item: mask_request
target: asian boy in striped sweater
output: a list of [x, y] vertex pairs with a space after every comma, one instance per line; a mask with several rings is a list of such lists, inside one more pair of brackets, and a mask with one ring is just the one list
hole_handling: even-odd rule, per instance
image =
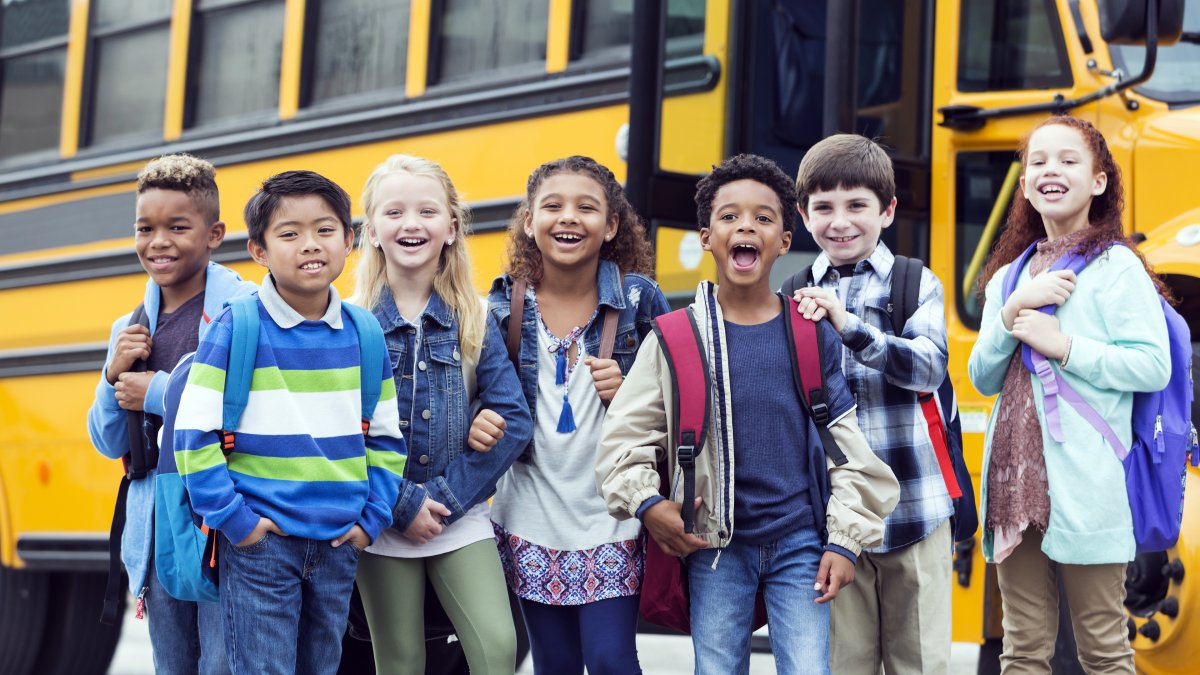
[[232, 333], [231, 312], [221, 314], [201, 340], [177, 414], [175, 440], [176, 459], [195, 511], [220, 534], [220, 594], [232, 673], [335, 673], [359, 554], [388, 525], [401, 486], [406, 452], [401, 435], [390, 361], [384, 354], [382, 371], [360, 376], [379, 378], [383, 389], [364, 438], [361, 425], [359, 337], [332, 284], [341, 272], [353, 240], [349, 198], [343, 189], [319, 174], [292, 170], [267, 179], [245, 207], [251, 257], [270, 270], [259, 294], [260, 331], [249, 400], [236, 433], [234, 451], [225, 458], [221, 445], [222, 398]]

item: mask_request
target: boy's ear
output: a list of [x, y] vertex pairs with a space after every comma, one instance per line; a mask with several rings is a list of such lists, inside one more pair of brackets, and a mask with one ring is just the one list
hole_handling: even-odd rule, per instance
[[710, 240], [710, 230], [707, 226], [700, 228], [700, 237], [702, 250], [708, 251], [712, 251]]
[[1107, 187], [1107, 174], [1104, 172], [1099, 172], [1094, 177], [1093, 187], [1092, 192], [1093, 196], [1098, 196], [1104, 193]]
[[881, 229], [887, 229], [894, 221], [897, 204], [897, 198], [893, 196], [885, 209], [884, 209], [882, 214], [883, 218], [881, 225]]
[[269, 266], [266, 255], [266, 248], [251, 239], [247, 241], [247, 249], [254, 261], [260, 265], [269, 269]]
[[349, 255], [353, 251], [355, 238], [353, 229], [350, 227], [344, 227], [345, 234], [344, 238], [346, 246], [346, 254]]
[[226, 224], [222, 221], [217, 221], [210, 226], [207, 247], [210, 251], [215, 251], [221, 244], [226, 234]]
[[786, 230], [782, 232], [781, 242], [781, 246], [779, 254], [780, 256], [787, 254], [790, 250], [793, 235], [791, 231]]
[[810, 225], [806, 210], [797, 202], [797, 210], [800, 215], [805, 228], [805, 229], [811, 233], [812, 229]]

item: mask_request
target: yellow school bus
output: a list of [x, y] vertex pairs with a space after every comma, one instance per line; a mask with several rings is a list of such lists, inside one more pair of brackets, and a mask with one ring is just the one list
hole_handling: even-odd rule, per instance
[[[120, 467], [91, 449], [84, 426], [112, 319], [139, 303], [145, 278], [131, 250], [135, 173], [146, 160], [167, 152], [191, 152], [215, 162], [229, 235], [215, 257], [256, 281], [263, 275], [247, 256], [240, 209], [262, 178], [287, 168], [317, 169], [355, 194], [383, 156], [402, 151], [442, 162], [475, 212], [476, 285], [483, 291], [502, 264], [505, 225], [534, 166], [559, 156], [586, 153], [612, 168], [651, 223], [659, 283], [678, 302], [713, 271], [698, 247], [691, 197], [696, 179], [723, 158], [738, 152], [763, 153], [793, 172], [806, 149], [832, 130], [879, 136], [895, 157], [900, 209], [884, 238], [894, 251], [925, 259], [945, 284], [952, 374], [959, 397], [969, 466], [980, 468], [984, 422], [992, 404], [969, 386], [965, 364], [980, 316], [973, 285], [1011, 197], [1015, 144], [1035, 122], [1056, 110], [1086, 117], [1104, 131], [1126, 176], [1128, 229], [1183, 301], [1180, 310], [1200, 336], [1200, 198], [1189, 182], [1200, 162], [1200, 0], [1163, 0], [1157, 49], [1107, 39], [1101, 28], [1124, 27], [1127, 42], [1145, 42], [1144, 31], [1127, 27], [1145, 0], [438, 0], [6, 0], [0, 7], [0, 310], [6, 325], [0, 336], [0, 672], [104, 672], [119, 633], [96, 624], [108, 533]], [[1135, 562], [1130, 587], [1132, 636], [1141, 670], [1185, 673], [1200, 654], [1200, 601], [1185, 571], [1200, 555], [1200, 512], [1192, 498], [1177, 548]], [[963, 545], [955, 555], [954, 639], [982, 644], [980, 671], [994, 668], [1001, 623], [993, 576], [976, 547]], [[816, 248], [803, 234], [775, 272], [778, 281], [813, 258]], [[1152, 78], [1137, 82], [1147, 50], [1157, 53]]]

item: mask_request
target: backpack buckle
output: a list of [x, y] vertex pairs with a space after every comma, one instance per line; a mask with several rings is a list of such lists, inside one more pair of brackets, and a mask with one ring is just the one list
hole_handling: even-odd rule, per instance
[[677, 460], [679, 465], [683, 467], [690, 467], [694, 466], [697, 453], [694, 445], [682, 445], [677, 448]]

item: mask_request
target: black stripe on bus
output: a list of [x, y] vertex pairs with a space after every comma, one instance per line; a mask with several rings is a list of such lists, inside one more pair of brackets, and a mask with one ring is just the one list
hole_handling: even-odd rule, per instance
[[[133, 212], [133, 193], [92, 198], [0, 217], [0, 254], [23, 252], [36, 249], [29, 246], [30, 238], [18, 235], [41, 233], [37, 248], [65, 246], [128, 236]], [[0, 266], [0, 290], [87, 280], [142, 273], [143, 269], [135, 254], [129, 248]], [[473, 232], [480, 233], [504, 231], [519, 201], [515, 199], [503, 199], [471, 204]], [[250, 260], [246, 245], [246, 232], [228, 234], [222, 244], [213, 254], [213, 260], [225, 264]], [[120, 198], [117, 202], [125, 225], [113, 230], [95, 227], [95, 221], [103, 220], [102, 210], [113, 207], [111, 201], [114, 196]], [[76, 224], [81, 213], [90, 214], [87, 222]]]
[[[167, 144], [155, 144], [119, 153], [81, 150], [77, 158], [0, 174], [0, 201], [10, 201], [128, 182], [136, 176], [135, 170], [72, 183], [72, 173], [137, 162], [163, 154], [186, 152], [202, 156], [220, 167], [307, 153], [513, 121], [625, 103], [628, 99], [629, 67], [600, 70], [479, 91], [479, 82], [446, 88], [419, 100], [387, 103], [333, 115], [323, 115], [319, 109], [301, 112], [297, 119], [242, 131], [216, 134], [199, 129], [185, 133], [185, 140]], [[665, 92], [672, 96], [708, 91], [715, 87], [720, 77], [720, 62], [713, 56], [696, 56], [670, 60], [665, 70]]]

